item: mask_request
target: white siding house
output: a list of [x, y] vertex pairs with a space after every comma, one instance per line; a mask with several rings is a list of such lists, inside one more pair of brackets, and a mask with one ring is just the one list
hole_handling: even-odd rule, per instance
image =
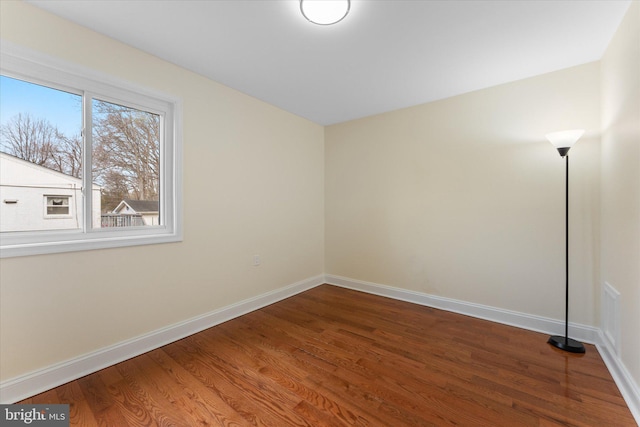
[[140, 225], [159, 225], [159, 201], [138, 200], [126, 199], [119, 203], [119, 205], [113, 210], [113, 214], [116, 214], [120, 216], [135, 216], [140, 218]]
[[[82, 180], [44, 167], [8, 154], [0, 152], [0, 232], [75, 229], [81, 228], [83, 223], [82, 194]], [[101, 208], [100, 187], [95, 185], [92, 189], [93, 204], [92, 211], [92, 219], [95, 226], [100, 227], [100, 214]]]

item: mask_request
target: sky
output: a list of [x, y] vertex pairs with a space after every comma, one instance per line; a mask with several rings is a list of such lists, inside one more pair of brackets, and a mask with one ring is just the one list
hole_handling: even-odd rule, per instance
[[82, 126], [82, 117], [81, 108], [82, 96], [30, 83], [4, 76], [0, 76], [0, 125], [5, 126], [10, 119], [20, 113], [29, 113], [34, 119], [44, 118], [66, 135], [70, 136], [80, 133]]

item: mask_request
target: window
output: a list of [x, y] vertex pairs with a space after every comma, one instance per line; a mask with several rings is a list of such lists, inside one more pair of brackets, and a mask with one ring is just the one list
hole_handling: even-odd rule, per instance
[[45, 217], [54, 217], [67, 216], [70, 214], [69, 207], [69, 196], [46, 196], [46, 208]]
[[0, 204], [0, 250], [2, 257], [181, 241], [181, 185], [180, 102], [176, 99], [11, 45], [4, 44], [0, 64], [0, 200], [13, 200], [17, 202]]

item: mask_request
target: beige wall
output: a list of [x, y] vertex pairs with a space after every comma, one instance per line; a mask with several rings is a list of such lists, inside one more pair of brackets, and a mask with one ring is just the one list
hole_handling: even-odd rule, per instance
[[325, 132], [326, 273], [556, 319], [564, 319], [564, 161], [543, 135], [551, 131], [584, 127], [588, 132], [570, 152], [571, 183], [570, 200], [571, 222], [571, 321], [589, 325], [598, 325], [599, 153], [600, 109], [599, 62], [585, 65], [410, 108], [328, 127]]
[[640, 173], [640, 3], [634, 1], [601, 61], [602, 67], [602, 219], [601, 258], [602, 283], [607, 282], [620, 293], [621, 359], [635, 380], [636, 384], [640, 384]]
[[[1, 1], [0, 28], [3, 39], [182, 98], [184, 108], [184, 242], [172, 244], [4, 259], [0, 261], [0, 374], [4, 380], [197, 316], [228, 305], [323, 273], [324, 208], [323, 203], [324, 131], [322, 127], [66, 21], [23, 3]], [[261, 267], [252, 267], [253, 254], [262, 255]]]

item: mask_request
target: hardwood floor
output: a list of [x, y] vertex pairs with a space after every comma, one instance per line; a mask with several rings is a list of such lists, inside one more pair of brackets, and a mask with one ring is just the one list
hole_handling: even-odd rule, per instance
[[398, 427], [403, 426], [633, 426], [637, 425], [594, 346], [587, 345], [586, 355], [568, 354], [546, 344], [546, 335], [328, 285], [324, 285], [33, 397], [20, 403], [70, 403], [71, 424], [85, 426], [341, 426], [345, 425]]

